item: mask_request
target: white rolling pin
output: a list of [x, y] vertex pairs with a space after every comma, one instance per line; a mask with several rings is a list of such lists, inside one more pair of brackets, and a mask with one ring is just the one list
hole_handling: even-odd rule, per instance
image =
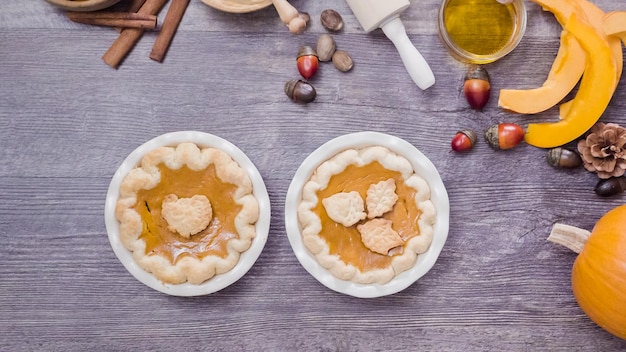
[[410, 4], [408, 0], [346, 0], [348, 4], [363, 28], [366, 32], [370, 32], [380, 27], [386, 36], [391, 40], [398, 51], [402, 61], [412, 80], [416, 83], [418, 87], [425, 90], [435, 83], [435, 77], [430, 67], [424, 58], [411, 42], [406, 33], [405, 28], [399, 16]]

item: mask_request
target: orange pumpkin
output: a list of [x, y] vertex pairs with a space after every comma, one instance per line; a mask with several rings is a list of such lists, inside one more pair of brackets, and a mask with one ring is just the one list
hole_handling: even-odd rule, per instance
[[579, 253], [574, 263], [572, 273], [572, 285], [573, 293], [580, 307], [591, 320], [610, 333], [626, 340], [626, 205], [622, 205], [606, 213], [595, 225], [591, 232], [560, 224], [556, 224], [548, 240], [564, 245]]

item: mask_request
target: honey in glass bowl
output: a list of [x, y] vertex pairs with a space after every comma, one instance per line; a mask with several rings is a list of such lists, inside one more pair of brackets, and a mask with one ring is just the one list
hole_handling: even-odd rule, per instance
[[453, 56], [459, 60], [477, 64], [486, 64], [497, 60], [511, 52], [519, 43], [525, 31], [526, 23], [526, 10], [523, 0], [513, 0], [503, 4], [497, 0], [443, 0], [439, 12], [439, 31], [441, 39]]

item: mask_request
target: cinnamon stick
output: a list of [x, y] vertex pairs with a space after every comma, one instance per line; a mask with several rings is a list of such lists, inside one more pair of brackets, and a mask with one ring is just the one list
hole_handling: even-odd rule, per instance
[[190, 0], [172, 0], [172, 1], [164, 20], [159, 33], [153, 46], [150, 56], [151, 59], [161, 63], [168, 49], [180, 23]]
[[[121, 62], [135, 45], [145, 31], [139, 28], [126, 28], [120, 32], [118, 37], [105, 53], [102, 58], [104, 62], [113, 68], [117, 68]], [[139, 14], [158, 15], [159, 12], [168, 0], [147, 0], [138, 11]]]
[[[135, 13], [142, 7], [146, 0], [131, 0], [129, 3], [126, 11], [128, 12]], [[121, 27], [119, 27], [115, 29], [119, 32], [124, 29]]]
[[154, 29], [157, 25], [157, 16], [144, 14], [124, 12], [95, 11], [97, 12], [67, 12], [67, 17], [74, 22], [93, 25], [128, 28], [133, 28]]

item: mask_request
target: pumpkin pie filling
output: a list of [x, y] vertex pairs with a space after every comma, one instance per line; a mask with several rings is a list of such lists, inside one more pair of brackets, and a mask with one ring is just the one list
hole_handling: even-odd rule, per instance
[[159, 147], [147, 152], [135, 168], [131, 169], [120, 184], [120, 193], [116, 206], [115, 215], [120, 224], [120, 241], [132, 253], [133, 258], [138, 265], [164, 283], [175, 284], [201, 284], [216, 275], [223, 274], [234, 268], [239, 261], [241, 254], [249, 249], [256, 235], [256, 223], [259, 217], [259, 204], [253, 192], [253, 185], [248, 173], [228, 153], [216, 148], [201, 148], [193, 143], [185, 142], [172, 147]]
[[[201, 171], [192, 171], [187, 165], [175, 170], [170, 169], [161, 163], [157, 166], [161, 175], [161, 181], [154, 188], [147, 190], [140, 190], [137, 194], [137, 202], [134, 208], [141, 216], [143, 224], [142, 232], [139, 238], [146, 242], [146, 255], [158, 254], [165, 257], [174, 264], [184, 256], [192, 256], [200, 259], [210, 255], [214, 255], [224, 258], [227, 254], [227, 244], [230, 239], [238, 237], [235, 225], [235, 218], [243, 207], [235, 202], [234, 195], [238, 186], [222, 181], [217, 175], [213, 163]], [[206, 228], [188, 238], [182, 236], [168, 229], [168, 224], [161, 214], [163, 200], [169, 194], [175, 194], [179, 197], [191, 197], [195, 195], [203, 195], [210, 199], [213, 210], [213, 218]]]
[[[317, 192], [317, 198], [321, 200], [339, 192], [346, 192], [357, 191], [364, 199], [370, 185], [392, 178], [395, 182], [398, 199], [392, 210], [386, 213], [381, 217], [392, 221], [392, 227], [405, 242], [420, 233], [418, 224], [418, 220], [421, 213], [414, 200], [416, 191], [405, 183], [402, 174], [396, 171], [386, 169], [379, 162], [375, 161], [366, 165], [360, 166], [352, 164], [348, 166], [340, 173], [333, 175], [330, 179], [327, 187]], [[337, 223], [330, 218], [323, 207], [322, 202], [318, 201], [313, 211], [319, 214], [322, 226], [319, 236], [325, 240], [329, 247], [329, 254], [338, 255], [343, 262], [354, 266], [363, 271], [385, 268], [391, 265], [393, 257], [403, 253], [404, 247], [400, 246], [393, 249], [386, 255], [376, 253], [368, 249], [363, 243], [356, 225], [347, 227]]]
[[300, 202], [297, 210], [303, 244], [321, 267], [337, 278], [359, 284], [385, 284], [401, 273], [414, 267], [420, 255], [427, 252], [432, 242], [437, 211], [431, 199], [430, 187], [427, 181], [416, 172], [411, 162], [405, 157], [383, 146], [374, 145], [361, 148], [346, 149], [325, 160], [316, 167], [307, 182], [303, 185]]

